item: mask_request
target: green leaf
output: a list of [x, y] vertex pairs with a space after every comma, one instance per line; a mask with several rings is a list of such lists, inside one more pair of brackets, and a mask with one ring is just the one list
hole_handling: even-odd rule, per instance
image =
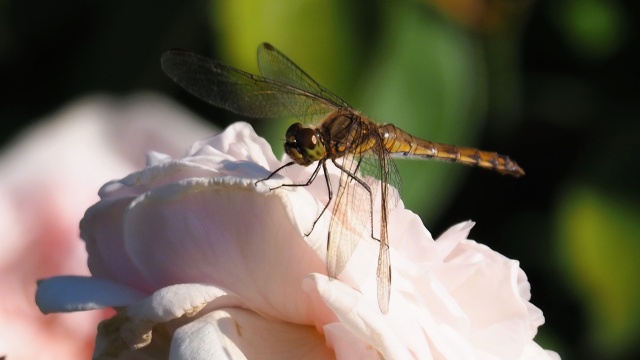
[[[357, 25], [357, 21], [349, 20], [348, 3], [335, 0], [299, 0], [294, 2], [282, 0], [265, 1], [255, 0], [236, 0], [232, 1], [212, 1], [212, 17], [216, 38], [220, 45], [220, 53], [225, 56], [225, 61], [231, 65], [257, 74], [256, 49], [263, 42], [269, 42], [286, 55], [318, 82], [348, 100], [354, 82], [356, 62], [362, 51], [355, 40], [353, 27]], [[285, 131], [293, 120], [263, 120], [255, 122], [260, 135], [266, 137], [275, 149], [281, 149]]]
[[[471, 146], [484, 115], [486, 103], [485, 74], [479, 43], [459, 27], [443, 19], [420, 3], [389, 3], [381, 14], [384, 25], [375, 50], [365, 53], [365, 47], [357, 39], [359, 30], [370, 25], [350, 16], [349, 2], [309, 0], [295, 2], [243, 0], [230, 2], [215, 2], [213, 17], [221, 44], [221, 53], [228, 54], [229, 64], [255, 72], [255, 50], [262, 41], [270, 42], [287, 55], [317, 81], [378, 122], [392, 122], [415, 135], [434, 141]], [[408, 208], [427, 216], [435, 216], [452, 193], [464, 169], [460, 166], [433, 162], [402, 161], [398, 162], [403, 180], [403, 198]], [[281, 148], [284, 131], [292, 121], [268, 121], [256, 121], [260, 134], [267, 137], [275, 149]]]
[[[391, 122], [416, 136], [430, 140], [468, 146], [472, 143], [484, 114], [486, 99], [484, 91], [485, 75], [478, 45], [462, 29], [413, 4], [405, 4], [389, 8], [385, 34], [375, 54], [373, 68], [367, 72], [368, 78], [362, 81], [365, 90], [362, 100], [363, 112], [379, 122]], [[465, 171], [458, 165], [430, 162], [399, 160], [397, 164], [403, 177], [403, 199], [408, 208], [423, 215], [427, 218], [437, 215], [446, 200], [450, 197], [458, 182], [459, 176]]]
[[585, 305], [588, 313], [590, 329], [594, 344], [603, 354], [613, 357], [636, 345], [636, 340], [640, 331], [640, 284], [636, 275], [640, 273], [640, 243], [638, 235], [640, 231], [640, 208], [629, 200], [606, 193], [600, 189], [589, 185], [573, 184], [560, 200], [557, 216], [557, 231], [560, 262], [565, 269], [570, 283]]
[[619, 48], [622, 43], [626, 19], [619, 3], [615, 1], [597, 0], [570, 0], [555, 3], [555, 16], [570, 46], [578, 53], [588, 58], [598, 59], [607, 57]]

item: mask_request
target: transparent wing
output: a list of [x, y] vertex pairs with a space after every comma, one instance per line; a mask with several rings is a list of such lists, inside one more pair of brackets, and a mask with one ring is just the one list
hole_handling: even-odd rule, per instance
[[185, 89], [201, 99], [211, 104], [245, 116], [261, 118], [304, 117], [328, 113], [337, 107], [332, 101], [323, 98], [317, 94], [298, 87], [292, 84], [251, 74], [235, 68], [192, 53], [180, 50], [171, 50], [164, 53], [161, 59], [162, 68], [167, 75]]
[[[342, 159], [342, 173], [331, 220], [327, 256], [328, 272], [330, 277], [337, 277], [343, 270], [356, 248], [360, 239], [368, 235], [380, 243], [377, 271], [377, 295], [379, 307], [382, 313], [387, 313], [390, 299], [391, 273], [388, 234], [388, 218], [389, 210], [397, 205], [398, 197], [398, 191], [389, 191], [389, 183], [400, 187], [400, 178], [396, 167], [388, 152], [379, 143], [366, 153], [361, 155], [350, 154]], [[374, 206], [379, 206], [379, 211], [375, 214], [380, 216], [379, 229], [373, 229], [374, 223]], [[358, 136], [368, 136], [365, 131]]]
[[397, 205], [402, 188], [401, 176], [393, 158], [392, 154], [388, 153], [385, 149], [378, 149], [374, 148], [363, 155], [359, 170], [363, 177], [370, 176], [375, 178], [388, 185], [392, 186], [397, 191], [388, 191], [387, 187], [385, 191], [387, 194], [387, 204], [389, 209], [393, 209]]
[[367, 187], [361, 185], [354, 177], [357, 173], [360, 157], [351, 154], [341, 158], [341, 172], [339, 187], [336, 197], [329, 229], [327, 255], [327, 266], [329, 276], [335, 278], [343, 271], [348, 261], [353, 254], [361, 238], [370, 234], [371, 224], [371, 194], [367, 191]]
[[390, 198], [388, 188], [389, 180], [395, 178], [399, 183], [399, 178], [397, 170], [393, 161], [387, 152], [383, 149], [381, 143], [373, 149], [379, 161], [380, 190], [381, 188], [380, 199], [380, 245], [377, 272], [377, 294], [379, 307], [382, 313], [386, 314], [388, 310], [390, 298], [391, 274], [388, 233], [388, 216], [390, 206], [395, 207], [397, 200], [394, 196]]
[[269, 43], [263, 43], [258, 47], [257, 58], [259, 69], [262, 75], [266, 78], [272, 79], [299, 89], [331, 102], [336, 107], [350, 107], [346, 102], [336, 95], [316, 82], [304, 71], [286, 56]]

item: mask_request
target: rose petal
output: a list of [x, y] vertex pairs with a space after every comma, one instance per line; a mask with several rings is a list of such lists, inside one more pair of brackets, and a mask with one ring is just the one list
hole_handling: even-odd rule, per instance
[[311, 293], [316, 291], [320, 296], [339, 318], [341, 324], [350, 331], [368, 342], [370, 346], [378, 350], [383, 358], [394, 359], [410, 358], [410, 354], [407, 349], [400, 346], [401, 342], [385, 320], [377, 305], [370, 302], [363, 297], [361, 293], [347, 286], [343, 283], [318, 274], [313, 274], [305, 279], [305, 290]]
[[212, 312], [182, 327], [175, 332], [170, 355], [170, 359], [302, 359], [333, 359], [333, 351], [326, 346], [324, 337], [313, 327], [293, 324], [279, 321], [269, 320], [253, 312], [237, 308], [231, 308]]
[[380, 353], [367, 342], [338, 322], [334, 322], [324, 326], [325, 335], [327, 339], [327, 343], [335, 350], [335, 358], [340, 359], [380, 359]]
[[[284, 163], [276, 161], [267, 144], [246, 124], [237, 123], [218, 136], [195, 143], [186, 157], [176, 160], [155, 153], [147, 168], [101, 188], [101, 202], [88, 210], [82, 225], [93, 272], [153, 295], [119, 309], [117, 315], [101, 324], [96, 355], [133, 356], [132, 348], [144, 355], [156, 353], [177, 358], [246, 357], [300, 358], [320, 354], [325, 357], [333, 354], [323, 341], [335, 350], [335, 355], [350, 358], [520, 358], [531, 349], [532, 338], [543, 319], [540, 312], [529, 303], [530, 293], [526, 277], [517, 263], [467, 238], [473, 222], [458, 223], [435, 241], [416, 216], [394, 200], [395, 189], [388, 189], [393, 206], [389, 214], [389, 238], [394, 280], [391, 289], [391, 304], [385, 316], [378, 308], [376, 268], [380, 243], [371, 237], [379, 233], [381, 194], [377, 180], [366, 177], [362, 179], [371, 187], [373, 200], [361, 186], [349, 195], [349, 222], [333, 228], [331, 236], [354, 235], [351, 249], [342, 252], [344, 269], [334, 280], [326, 276], [328, 225], [334, 209], [331, 205], [320, 219], [315, 219], [328, 201], [328, 185], [321, 175], [308, 186], [287, 187], [282, 184], [304, 184], [317, 167], [289, 166], [268, 180], [259, 182]], [[328, 180], [336, 191], [341, 171], [328, 162]]]
[[101, 309], [107, 307], [114, 307], [127, 305], [144, 297], [143, 293], [136, 290], [108, 280], [94, 277], [66, 276], [59, 276], [38, 282], [38, 288], [36, 294], [36, 302], [43, 313], [81, 311]]
[[274, 169], [280, 166], [281, 162], [276, 159], [269, 144], [265, 139], [258, 136], [250, 125], [244, 122], [236, 122], [228, 127], [224, 132], [217, 136], [197, 142], [192, 146], [189, 152], [189, 157], [199, 157], [208, 158], [224, 164], [227, 161], [236, 161], [240, 160], [259, 165], [267, 169]]
[[241, 299], [217, 287], [198, 284], [181, 284], [163, 288], [124, 309], [120, 309], [117, 315], [100, 323], [96, 348], [93, 356], [114, 355], [120, 355], [131, 349], [146, 349], [141, 352], [148, 352], [147, 347], [165, 347], [168, 352], [168, 347], [165, 337], [175, 329], [196, 315], [207, 306], [212, 308], [245, 305]]
[[[309, 323], [306, 296], [300, 287], [302, 279], [310, 270], [320, 272], [326, 271], [323, 261], [301, 237], [301, 229], [292, 225], [291, 220], [299, 218], [309, 224], [315, 214], [297, 211], [293, 217], [293, 209], [305, 209], [295, 204], [305, 201], [291, 195], [305, 192], [300, 189], [281, 189], [269, 192], [266, 196], [249, 181], [235, 180], [235, 184], [229, 184], [230, 177], [208, 179], [193, 179], [165, 186], [149, 192], [131, 204], [125, 218], [125, 239], [131, 239], [125, 245], [127, 251], [145, 278], [157, 288], [180, 283], [194, 282], [211, 283], [232, 290], [250, 304], [251, 308], [274, 317]], [[226, 204], [223, 206], [212, 206], [212, 204]]]
[[80, 224], [81, 235], [85, 242], [89, 254], [88, 263], [89, 268], [94, 276], [112, 279], [112, 280], [150, 293], [154, 288], [144, 277], [127, 252], [125, 246], [123, 219], [122, 214], [129, 205], [131, 200], [127, 198], [116, 198], [118, 199], [101, 201], [88, 209]]

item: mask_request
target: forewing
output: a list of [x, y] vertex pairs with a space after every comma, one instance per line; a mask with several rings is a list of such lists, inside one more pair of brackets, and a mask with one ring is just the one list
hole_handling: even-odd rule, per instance
[[171, 50], [164, 53], [161, 59], [162, 68], [167, 75], [186, 90], [203, 100], [211, 104], [245, 116], [259, 118], [304, 117], [328, 113], [336, 108], [332, 102], [291, 84], [251, 74], [235, 68], [192, 53], [180, 50]]
[[337, 107], [350, 107], [346, 102], [336, 95], [316, 82], [304, 71], [286, 56], [269, 43], [263, 43], [258, 48], [257, 56], [259, 69], [262, 75], [266, 78], [272, 79], [292, 86], [298, 88], [325, 100]]

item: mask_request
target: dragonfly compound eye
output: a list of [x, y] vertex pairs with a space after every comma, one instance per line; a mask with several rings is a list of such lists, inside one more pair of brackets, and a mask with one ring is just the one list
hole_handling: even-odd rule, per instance
[[297, 139], [296, 140], [297, 133], [303, 129], [303, 128], [302, 124], [298, 123], [293, 123], [287, 130], [285, 136], [286, 140], [284, 140], [288, 143], [295, 143]]
[[322, 159], [325, 155], [325, 149], [324, 144], [320, 140], [315, 129], [309, 128], [302, 128], [297, 132], [296, 137], [296, 141], [298, 145], [298, 148], [302, 153], [309, 161], [314, 162]]
[[286, 143], [285, 144], [285, 153], [296, 163], [300, 165], [306, 166], [310, 164], [311, 164], [311, 162], [304, 158], [304, 157], [294, 144], [292, 146], [292, 144], [288, 142]]
[[315, 130], [303, 127], [300, 123], [295, 123], [289, 127], [286, 133], [286, 138], [284, 146], [285, 147], [285, 151], [295, 163], [306, 167], [317, 160], [314, 155], [309, 156], [310, 152], [312, 155], [318, 142], [315, 134]]

